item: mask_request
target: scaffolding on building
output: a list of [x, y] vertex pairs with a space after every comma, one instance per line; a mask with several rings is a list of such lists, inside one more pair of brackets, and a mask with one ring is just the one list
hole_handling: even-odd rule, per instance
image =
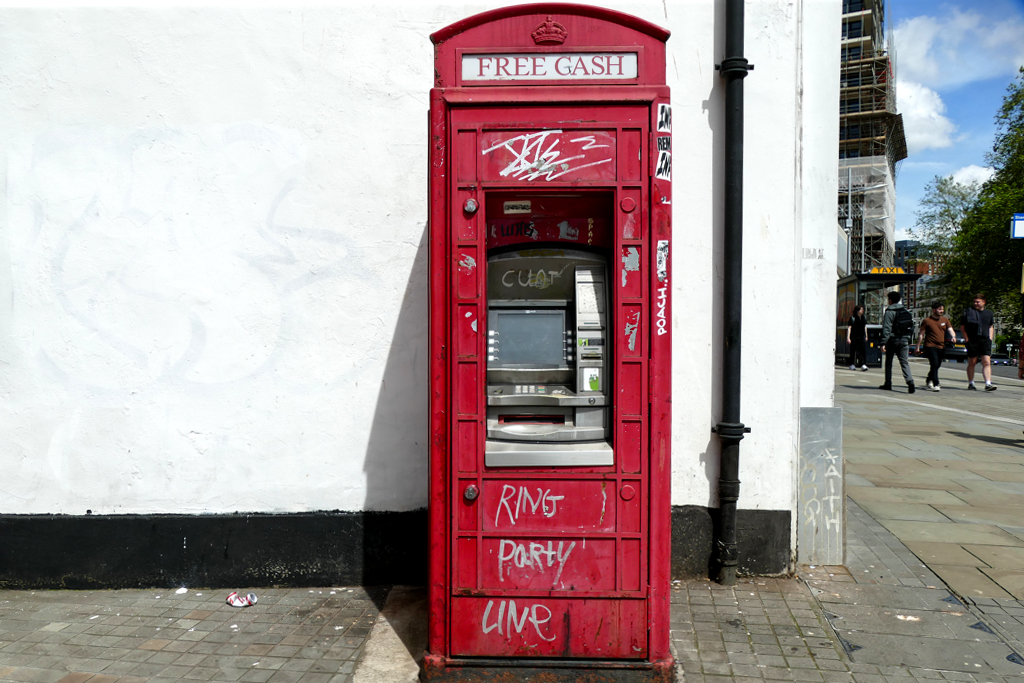
[[865, 272], [876, 266], [888, 267], [893, 265], [893, 253], [890, 249], [880, 254], [869, 244], [881, 239], [894, 244], [895, 228], [895, 204], [896, 198], [894, 178], [889, 171], [888, 159], [884, 156], [883, 155], [839, 160], [839, 190], [837, 207], [840, 224], [846, 227], [851, 235], [851, 265], [855, 271]]
[[846, 272], [866, 272], [875, 267], [891, 267], [894, 261], [895, 241], [895, 181], [899, 164], [908, 155], [902, 117], [896, 110], [894, 60], [884, 35], [884, 0], [844, 0], [840, 104], [838, 216], [840, 228], [848, 235], [848, 263], [840, 261]]

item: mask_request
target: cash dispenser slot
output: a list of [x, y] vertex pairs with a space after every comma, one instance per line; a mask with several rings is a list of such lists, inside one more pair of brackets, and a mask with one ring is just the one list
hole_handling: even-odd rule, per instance
[[499, 424], [565, 424], [565, 415], [559, 415], [508, 414], [507, 414], [501, 414], [499, 417]]
[[611, 423], [607, 323], [606, 259], [595, 253], [570, 249], [525, 249], [488, 258], [488, 360], [486, 465], [493, 467], [541, 466], [601, 466], [615, 464], [609, 436]]

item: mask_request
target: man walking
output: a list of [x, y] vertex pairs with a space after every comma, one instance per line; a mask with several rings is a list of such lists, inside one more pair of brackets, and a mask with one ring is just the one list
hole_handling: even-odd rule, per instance
[[850, 360], [851, 360], [850, 370], [855, 370], [859, 368], [864, 371], [868, 370], [866, 363], [867, 322], [864, 313], [865, 309], [864, 305], [855, 305], [852, 316], [848, 322], [847, 335], [847, 342], [851, 350]]
[[901, 302], [901, 294], [897, 291], [887, 293], [889, 305], [886, 309], [883, 318], [882, 338], [883, 342], [882, 350], [885, 354], [885, 383], [878, 388], [884, 390], [891, 390], [892, 363], [894, 354], [898, 357], [902, 372], [907, 385], [909, 394], [915, 393], [915, 384], [910, 370], [908, 354], [914, 328], [913, 317]]
[[980, 357], [982, 365], [982, 371], [986, 391], [995, 391], [996, 387], [991, 380], [991, 353], [994, 331], [994, 316], [992, 311], [985, 309], [986, 302], [983, 294], [979, 293], [974, 296], [973, 305], [963, 311], [961, 330], [966, 342], [968, 361], [967, 368], [968, 390], [977, 390], [974, 382], [975, 366]]
[[939, 376], [938, 372], [944, 358], [946, 340], [955, 341], [955, 337], [950, 321], [944, 315], [944, 306], [942, 302], [936, 301], [931, 304], [931, 315], [922, 320], [918, 341], [918, 347], [928, 359], [930, 367], [926, 383], [926, 390], [940, 391]]
[[1024, 380], [1024, 335], [1022, 335], [1021, 339], [1018, 346], [1018, 354], [1017, 359], [1018, 363], [1018, 379]]

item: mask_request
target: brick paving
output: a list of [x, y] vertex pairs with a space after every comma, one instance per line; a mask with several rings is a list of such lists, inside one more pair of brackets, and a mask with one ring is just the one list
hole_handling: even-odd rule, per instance
[[796, 681], [851, 680], [830, 676], [836, 672], [847, 672], [840, 646], [830, 638], [830, 628], [804, 583], [797, 579], [753, 578], [741, 579], [735, 587], [727, 588], [704, 580], [675, 583], [672, 599], [672, 637], [678, 660], [688, 683], [716, 683], [726, 676], [739, 681], [746, 679]]
[[348, 683], [387, 589], [337, 587], [318, 589], [267, 589], [259, 591], [257, 605], [236, 609], [224, 603], [228, 590], [202, 590], [179, 595], [173, 590], [71, 591], [0, 591], [0, 676], [3, 680], [48, 683], [167, 683], [174, 681], [281, 683]]

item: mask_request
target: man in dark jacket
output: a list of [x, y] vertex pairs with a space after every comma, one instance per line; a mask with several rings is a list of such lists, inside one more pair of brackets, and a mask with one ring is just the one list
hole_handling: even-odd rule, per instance
[[915, 386], [909, 363], [909, 347], [912, 339], [913, 331], [912, 318], [910, 327], [908, 331], [901, 331], [897, 322], [897, 315], [901, 310], [907, 311], [901, 301], [901, 295], [898, 291], [888, 292], [889, 305], [884, 313], [882, 335], [883, 344], [882, 350], [885, 354], [885, 383], [878, 388], [885, 390], [891, 390], [892, 364], [894, 354], [898, 357], [902, 372], [910, 394], [915, 393]]
[[994, 332], [994, 317], [992, 311], [985, 309], [986, 302], [983, 294], [979, 293], [974, 296], [973, 305], [963, 311], [961, 330], [966, 342], [968, 361], [967, 368], [968, 390], [976, 390], [974, 379], [976, 362], [980, 359], [986, 391], [993, 391], [997, 389], [991, 379], [991, 357]]

